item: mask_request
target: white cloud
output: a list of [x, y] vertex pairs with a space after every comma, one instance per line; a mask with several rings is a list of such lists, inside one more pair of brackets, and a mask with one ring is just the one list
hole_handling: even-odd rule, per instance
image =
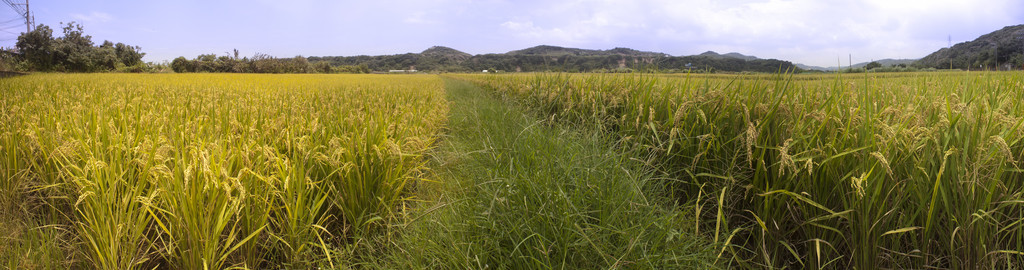
[[427, 13], [422, 11], [414, 12], [403, 20], [403, 22], [411, 24], [437, 24], [440, 22], [433, 19], [429, 19]]
[[578, 0], [551, 5], [536, 4], [518, 12], [518, 18], [504, 22], [500, 26], [517, 37], [529, 39], [538, 44], [561, 43], [567, 45], [605, 45], [643, 48], [646, 44], [677, 44], [671, 54], [693, 54], [708, 50], [723, 52], [733, 50], [762, 57], [776, 58], [817, 65], [835, 65], [835, 57], [853, 54], [856, 61], [887, 58], [918, 58], [944, 46], [947, 35], [954, 35], [954, 41], [969, 41], [980, 35], [1014, 24], [1019, 24], [1024, 16], [1024, 3], [1008, 0], [1000, 0], [983, 3], [955, 0], [909, 1], [876, 0], [854, 1], [783, 0], [748, 0], [726, 1], [697, 0], [689, 1], [661, 0], [613, 1], [603, 0]]
[[[690, 55], [712, 50], [722, 53], [733, 52], [815, 65], [833, 66], [840, 57], [845, 65], [849, 53], [857, 61], [887, 58], [918, 58], [945, 46], [950, 35], [955, 43], [969, 40], [1006, 26], [1024, 23], [1024, 2], [1017, 0], [991, 0], [983, 2], [963, 0], [534, 0], [410, 0], [352, 1], [306, 0], [284, 1], [258, 0], [254, 1], [228, 0], [193, 4], [158, 1], [137, 1], [131, 5], [113, 2], [81, 3], [74, 1], [53, 6], [54, 14], [68, 14], [49, 19], [52, 24], [72, 18], [89, 24], [90, 32], [111, 34], [112, 38], [141, 44], [179, 44], [176, 49], [188, 43], [194, 50], [232, 48], [248, 44], [263, 52], [272, 49], [283, 54], [325, 55], [390, 54], [419, 51], [433, 45], [444, 45], [472, 53], [496, 53], [542, 44], [593, 49], [620, 47], [663, 52], [674, 55]], [[125, 25], [157, 30], [159, 34], [135, 29], [125, 39], [113, 34], [126, 33]], [[193, 51], [166, 49], [181, 55], [195, 55]], [[189, 14], [190, 20], [179, 20], [180, 14]], [[222, 31], [199, 31], [195, 29], [230, 29]], [[47, 21], [41, 11], [38, 20]], [[124, 24], [99, 23], [114, 21]]]
[[89, 14], [71, 14], [71, 17], [78, 21], [85, 22], [105, 22], [112, 21], [113, 17], [107, 13], [101, 12], [93, 12]]

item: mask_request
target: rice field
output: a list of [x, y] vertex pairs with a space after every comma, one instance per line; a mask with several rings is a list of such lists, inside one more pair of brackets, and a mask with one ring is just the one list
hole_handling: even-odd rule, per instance
[[424, 154], [446, 122], [447, 109], [442, 80], [435, 76], [301, 75], [37, 74], [0, 80], [0, 256], [7, 269], [56, 268], [147, 269], [299, 268], [336, 267], [338, 252], [360, 236], [383, 230], [409, 200], [407, 189], [425, 176]]
[[811, 268], [866, 269], [889, 268], [1015, 269], [1024, 265], [1024, 150], [1024, 74], [1017, 72], [957, 72], [939, 73], [827, 75], [599, 75], [591, 74], [457, 75], [462, 79], [473, 81], [561, 123], [596, 127], [616, 136], [628, 148], [642, 149], [651, 154], [669, 195], [681, 205], [692, 204], [699, 220], [691, 226], [719, 244], [717, 263], [725, 267], [756, 268]]
[[771, 74], [725, 75], [608, 74], [294, 75], [217, 74], [38, 74], [0, 79], [0, 269], [118, 269], [501, 268], [771, 268], [876, 269], [880, 268], [1015, 269], [1024, 264], [1024, 74], [1017, 72], [932, 72], [811, 75]]

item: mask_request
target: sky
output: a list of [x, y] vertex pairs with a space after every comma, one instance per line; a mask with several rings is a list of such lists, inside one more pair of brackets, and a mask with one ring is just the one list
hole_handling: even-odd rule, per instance
[[[200, 54], [224, 55], [237, 48], [244, 57], [262, 53], [278, 57], [380, 55], [420, 52], [432, 46], [446, 46], [472, 54], [500, 53], [541, 45], [548, 45], [601, 50], [622, 47], [665, 53], [677, 56], [698, 54], [706, 51], [733, 52], [818, 66], [846, 65], [852, 55], [853, 63], [889, 58], [920, 58], [951, 43], [971, 41], [981, 35], [1012, 25], [1024, 24], [1024, 0], [969, 1], [947, 0], [910, 1], [896, 0], [633, 0], [629, 1], [599, 0], [554, 1], [448, 0], [395, 1], [389, 0], [334, 1], [318, 0], [207, 0], [153, 1], [121, 0], [92, 1], [82, 0], [29, 0], [36, 22], [50, 26], [56, 36], [61, 36], [61, 22], [79, 22], [97, 45], [105, 40], [139, 46], [146, 54], [144, 61], [168, 61], [179, 56], [193, 58]], [[0, 46], [12, 47], [25, 26], [12, 9], [2, 4], [0, 12]]]

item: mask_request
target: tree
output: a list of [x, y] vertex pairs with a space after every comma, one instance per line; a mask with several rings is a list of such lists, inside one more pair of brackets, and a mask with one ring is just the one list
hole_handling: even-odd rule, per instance
[[52, 70], [78, 72], [89, 72], [119, 70], [127, 66], [137, 66], [136, 70], [141, 70], [143, 53], [139, 47], [105, 41], [100, 46], [95, 46], [90, 36], [85, 34], [82, 26], [74, 22], [62, 24], [63, 36], [58, 38], [53, 37], [52, 29], [40, 23], [35, 30], [19, 35], [16, 47], [23, 53], [21, 57], [29, 70], [48, 71]]
[[882, 65], [880, 63], [873, 61], [865, 65], [865, 69], [868, 70], [870, 70], [876, 68], [882, 67]]
[[64, 36], [60, 38], [56, 39], [56, 50], [55, 59], [59, 68], [63, 68], [72, 71], [83, 72], [96, 71], [98, 64], [96, 60], [91, 57], [94, 49], [90, 36], [85, 34], [82, 26], [74, 22], [70, 22], [63, 27]]
[[319, 61], [314, 64], [314, 70], [319, 73], [332, 73], [332, 68], [330, 64], [328, 62], [324, 61]]
[[132, 66], [142, 64], [142, 59], [146, 54], [141, 52], [141, 48], [138, 46], [130, 46], [119, 42], [114, 46], [114, 50], [117, 57], [125, 66]]
[[113, 43], [109, 41], [105, 41], [102, 45], [97, 48], [93, 49], [89, 57], [93, 60], [94, 64], [97, 68], [110, 70], [114, 70], [125, 66], [117, 57]]
[[188, 66], [190, 65], [189, 60], [188, 60], [184, 57], [176, 57], [171, 63], [171, 67], [174, 72], [179, 73], [190, 72]]
[[23, 54], [24, 59], [31, 69], [47, 71], [53, 69], [54, 55], [54, 39], [52, 36], [52, 31], [47, 25], [39, 24], [33, 31], [25, 33], [19, 36], [16, 46]]

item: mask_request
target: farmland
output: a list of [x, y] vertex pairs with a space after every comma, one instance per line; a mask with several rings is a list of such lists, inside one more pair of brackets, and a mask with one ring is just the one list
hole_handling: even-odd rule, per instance
[[1021, 266], [1024, 247], [1024, 175], [1021, 170], [1024, 101], [1024, 77], [1019, 73], [973, 73], [788, 76], [784, 75], [664, 77], [650, 76], [545, 75], [541, 76], [466, 76], [504, 95], [524, 103], [559, 122], [596, 127], [616, 135], [626, 146], [643, 149], [655, 157], [653, 166], [664, 176], [667, 194], [682, 204], [693, 201], [700, 231], [708, 233], [723, 246], [719, 256], [731, 258], [729, 265], [747, 268], [775, 267], [824, 268], [993, 268]]
[[45, 74], [4, 79], [0, 133], [4, 210], [3, 228], [16, 234], [4, 236], [0, 252], [8, 268], [75, 268], [130, 269], [163, 266], [182, 269], [219, 269], [231, 266], [258, 268], [308, 268], [313, 263], [332, 264], [323, 251], [351, 236], [381, 228], [401, 206], [405, 188], [422, 176], [422, 155], [444, 123], [447, 110], [440, 78], [410, 75], [396, 80], [370, 76], [284, 75], [280, 76], [202, 75]]
[[7, 268], [197, 269], [206, 268], [381, 268], [385, 269], [704, 268], [1012, 268], [1024, 265], [1024, 78], [1019, 72], [725, 75], [610, 74], [282, 75], [218, 74], [39, 74], [0, 79], [0, 257]]

